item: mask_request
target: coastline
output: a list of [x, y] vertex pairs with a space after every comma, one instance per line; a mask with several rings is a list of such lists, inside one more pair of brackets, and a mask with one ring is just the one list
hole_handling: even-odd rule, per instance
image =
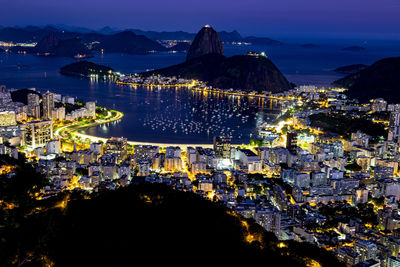
[[[104, 124], [112, 122], [117, 121], [123, 118], [124, 114], [121, 112], [113, 110], [117, 115], [113, 117], [100, 121], [95, 122], [90, 124], [76, 126], [79, 122], [69, 125], [64, 126], [60, 128], [55, 131], [54, 135], [62, 138], [69, 141], [73, 141], [68, 136], [68, 134], [78, 137], [82, 139], [88, 139], [92, 142], [97, 142], [101, 141], [105, 143], [109, 139], [107, 138], [101, 137], [79, 133], [78, 131], [82, 129], [93, 127]], [[170, 143], [144, 142], [142, 141], [132, 141], [128, 140], [128, 145], [150, 145], [162, 147], [174, 146], [178, 146], [182, 148], [193, 147], [200, 146], [206, 148], [212, 148], [214, 144], [192, 144]], [[110, 110], [109, 111], [111, 114]]]

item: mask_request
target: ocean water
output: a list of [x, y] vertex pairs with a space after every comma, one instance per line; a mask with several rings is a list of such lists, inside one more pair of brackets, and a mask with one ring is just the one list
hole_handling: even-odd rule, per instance
[[[128, 86], [120, 86], [108, 81], [63, 76], [59, 72], [59, 68], [76, 60], [60, 57], [39, 57], [31, 55], [1, 53], [0, 58], [0, 83], [10, 88], [36, 88], [43, 92], [48, 90], [65, 95], [73, 96], [86, 101], [97, 101], [98, 105], [116, 109], [123, 112], [125, 116], [121, 121], [84, 130], [86, 133], [103, 137], [124, 136], [130, 140], [169, 143], [211, 143], [213, 135], [228, 134], [233, 135], [233, 142], [238, 143], [246, 142], [255, 134], [256, 125], [272, 118], [276, 115], [270, 108], [270, 103], [262, 103], [249, 99], [235, 99], [228, 97], [200, 95], [186, 89], [177, 90], [173, 89], [149, 90], [145, 88], [134, 89]], [[244, 53], [248, 51], [264, 52], [286, 76], [288, 80], [298, 85], [309, 84], [327, 87], [335, 80], [344, 76], [331, 71], [338, 67], [351, 64], [370, 64], [385, 57], [400, 56], [400, 45], [396, 42], [379, 41], [373, 42], [321, 42], [314, 41], [321, 47], [313, 48], [301, 48], [299, 43], [289, 42], [282, 46], [273, 47], [253, 46], [225, 46], [225, 54], [229, 56]], [[186, 55], [182, 53], [156, 53], [151, 55], [99, 54], [89, 60], [100, 64], [107, 65], [122, 73], [133, 73], [167, 66], [184, 61]], [[365, 46], [366, 50], [358, 52], [343, 51], [342, 48], [353, 45]]]

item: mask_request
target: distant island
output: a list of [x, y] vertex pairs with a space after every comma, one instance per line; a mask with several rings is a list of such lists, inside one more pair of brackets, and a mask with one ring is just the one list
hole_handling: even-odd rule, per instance
[[142, 76], [160, 75], [165, 76], [173, 76], [204, 81], [209, 85], [216, 88], [256, 91], [260, 92], [265, 91], [274, 93], [281, 92], [291, 89], [291, 85], [275, 65], [263, 54], [251, 52], [245, 55], [238, 55], [230, 57], [225, 57], [222, 43], [216, 31], [207, 25], [198, 32], [187, 54], [187, 60], [180, 64], [148, 72], [142, 73]]
[[357, 98], [363, 103], [375, 98], [383, 98], [391, 103], [396, 103], [400, 102], [400, 57], [394, 57], [392, 58], [386, 58], [378, 61], [366, 68], [362, 70], [338, 80], [333, 83], [334, 86], [348, 88], [347, 94], [351, 97]]
[[73, 63], [65, 66], [60, 69], [60, 73], [64, 75], [71, 76], [84, 77], [88, 77], [91, 75], [96, 75], [102, 77], [109, 76], [113, 76], [114, 74], [114, 70], [110, 67], [97, 64], [85, 60], [79, 62]]
[[350, 65], [339, 67], [333, 70], [335, 72], [343, 74], [353, 74], [364, 69], [368, 67], [368, 65], [360, 64], [352, 64], [354, 65]]
[[355, 46], [351, 46], [347, 47], [341, 49], [344, 51], [352, 51], [356, 52], [358, 51], [362, 51], [366, 49], [365, 47]]
[[300, 47], [305, 48], [319, 48], [320, 46], [315, 44], [309, 43], [304, 44], [300, 45]]

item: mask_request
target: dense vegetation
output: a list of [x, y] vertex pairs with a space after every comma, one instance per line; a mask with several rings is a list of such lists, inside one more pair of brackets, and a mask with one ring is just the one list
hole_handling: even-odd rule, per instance
[[282, 92], [291, 88], [290, 84], [284, 76], [274, 64], [268, 58], [260, 56], [241, 55], [233, 56], [228, 58], [219, 54], [209, 54], [192, 59], [187, 62], [161, 69], [144, 73], [143, 75], [150, 75], [177, 76], [190, 79], [196, 79], [207, 82], [210, 85], [217, 88], [230, 89], [228, 88], [256, 91]]
[[348, 88], [349, 89], [347, 93], [350, 97], [356, 98], [363, 102], [366, 102], [370, 99], [379, 98], [383, 98], [390, 103], [396, 103], [400, 102], [400, 57], [395, 57], [393, 58], [387, 58], [376, 62], [370, 66], [354, 74], [350, 75], [338, 80], [333, 83], [335, 86]]
[[[15, 181], [32, 179], [27, 189], [25, 186], [15, 190], [8, 186], [7, 191], [19, 191], [21, 196], [27, 195], [29, 201], [21, 201], [25, 197], [6, 197], [2, 195], [0, 200], [15, 204], [14, 208], [1, 210], [0, 223], [0, 266], [18, 265], [37, 266], [53, 265], [60, 266], [126, 266], [145, 261], [149, 264], [159, 262], [183, 263], [189, 260], [212, 262], [260, 262], [261, 260], [274, 264], [278, 262], [284, 266], [304, 266], [314, 260], [325, 266], [340, 266], [334, 256], [324, 250], [308, 244], [291, 241], [286, 243], [285, 247], [278, 246], [279, 242], [272, 233], [265, 232], [260, 226], [232, 213], [223, 206], [204, 199], [196, 194], [172, 190], [165, 185], [155, 184], [138, 184], [112, 191], [101, 190], [90, 195], [81, 191], [65, 192], [44, 200], [36, 200], [33, 194], [24, 194], [30, 190], [32, 181], [37, 183], [36, 190], [44, 185], [43, 180], [29, 168], [22, 168], [14, 177]], [[2, 194], [10, 180], [1, 176], [2, 186]]]
[[314, 114], [309, 117], [311, 126], [321, 128], [325, 131], [332, 132], [339, 134], [347, 138], [353, 132], [360, 131], [374, 137], [387, 135], [384, 125], [379, 123], [374, 123], [370, 120], [362, 118], [354, 118], [349, 116], [341, 115], [337, 115], [318, 113], [320, 114]]
[[65, 66], [60, 69], [60, 73], [64, 75], [77, 76], [82, 77], [87, 77], [91, 75], [92, 74], [100, 76], [105, 76], [112, 75], [113, 73], [113, 69], [107, 66], [105, 66], [97, 64], [84, 60], [82, 61], [76, 62]]
[[28, 89], [19, 89], [21, 90], [11, 91], [11, 97], [13, 102], [20, 102], [25, 104], [26, 106], [28, 102], [28, 94], [35, 94], [39, 95], [40, 98], [42, 98], [42, 96], [39, 92]]

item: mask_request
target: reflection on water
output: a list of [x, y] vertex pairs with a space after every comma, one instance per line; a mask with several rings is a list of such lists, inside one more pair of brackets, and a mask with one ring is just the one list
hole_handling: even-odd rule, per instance
[[[71, 58], [59, 57], [41, 57], [25, 54], [0, 53], [0, 83], [10, 88], [36, 88], [42, 92], [50, 91], [79, 98], [85, 101], [97, 101], [97, 105], [115, 109], [124, 113], [125, 117], [119, 122], [86, 130], [87, 133], [104, 137], [117, 136], [124, 136], [131, 140], [160, 142], [211, 143], [213, 134], [230, 134], [234, 137], [233, 141], [239, 143], [248, 140], [256, 127], [257, 123], [274, 116], [270, 111], [275, 106], [270, 103], [259, 102], [255, 99], [247, 99], [205, 95], [182, 89], [176, 91], [164, 89], [160, 91], [141, 88], [134, 89], [127, 86], [118, 86], [108, 81], [63, 76], [58, 72], [61, 67], [77, 60]], [[241, 47], [225, 46], [225, 54], [229, 56], [253, 51], [257, 52], [264, 51], [291, 82], [298, 84], [313, 84], [326, 87], [333, 81], [343, 76], [331, 71], [337, 67], [353, 64], [370, 64], [379, 59], [400, 55], [400, 44], [385, 41], [363, 44], [367, 49], [361, 52], [344, 51], [340, 49], [352, 45], [361, 45], [357, 43], [334, 43], [328, 42], [315, 49], [306, 49], [288, 41], [284, 45], [273, 47], [251, 46]], [[185, 54], [155, 53], [148, 55], [104, 54], [96, 55], [89, 61], [108, 66], [122, 73], [131, 73], [160, 68], [179, 63], [185, 60]]]
[[[242, 97], [205, 93], [184, 88], [156, 88], [121, 86], [123, 90], [115, 94], [116, 99], [129, 99], [130, 107], [122, 121], [99, 126], [83, 130], [82, 133], [106, 137], [120, 133], [131, 140], [140, 141], [154, 141], [168, 143], [184, 142], [189, 143], [211, 143], [214, 135], [227, 135], [232, 136], [235, 143], [248, 142], [251, 136], [255, 134], [256, 126], [264, 121], [273, 119], [279, 111], [280, 105], [277, 101], [271, 101], [267, 99]], [[132, 131], [124, 130], [127, 124]], [[133, 114], [141, 114], [133, 119]]]

